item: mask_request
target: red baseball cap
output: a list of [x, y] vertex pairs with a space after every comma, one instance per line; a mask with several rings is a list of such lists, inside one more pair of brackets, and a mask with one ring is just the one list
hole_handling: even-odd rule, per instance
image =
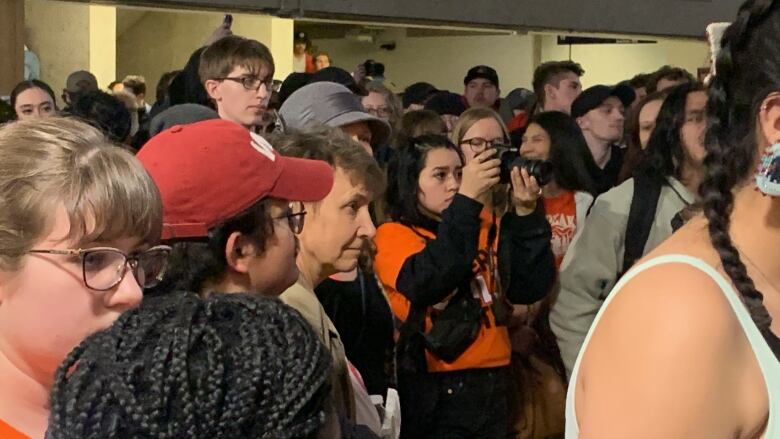
[[294, 158], [281, 156], [264, 138], [230, 121], [215, 119], [192, 124], [175, 126], [153, 137], [136, 155], [159, 188], [163, 203], [163, 239], [204, 237], [208, 235], [208, 230], [235, 216], [264, 198], [312, 202], [322, 200], [333, 187], [333, 171], [330, 165], [323, 161]]

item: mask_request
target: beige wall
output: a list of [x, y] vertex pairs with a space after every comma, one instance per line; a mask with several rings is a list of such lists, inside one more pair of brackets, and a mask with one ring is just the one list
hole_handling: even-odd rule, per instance
[[[127, 17], [120, 10], [117, 27], [125, 29], [116, 41], [117, 76], [120, 80], [129, 74], [140, 74], [147, 79], [147, 95], [150, 102], [154, 102], [154, 90], [161, 75], [166, 72], [181, 69], [195, 50], [205, 43], [214, 30], [220, 25], [224, 17], [223, 13], [183, 11], [149, 11], [139, 18], [134, 16], [135, 23], [126, 28], [121, 21]], [[260, 15], [234, 14], [233, 33], [260, 41], [271, 49], [276, 65], [276, 78], [283, 79], [289, 74], [292, 68], [292, 47], [293, 21]]]
[[517, 87], [528, 87], [531, 82], [533, 73], [532, 56], [532, 37], [516, 35], [496, 36], [413, 37], [408, 39], [402, 35], [397, 35], [392, 39], [397, 43], [394, 51], [379, 50], [378, 45], [361, 43], [345, 39], [321, 39], [313, 42], [317, 49], [329, 52], [335, 65], [351, 71], [360, 63], [368, 59], [374, 59], [385, 64], [389, 88], [399, 92], [414, 82], [423, 81], [430, 82], [440, 88], [459, 93], [463, 91], [463, 79], [468, 69], [478, 64], [488, 64], [497, 70], [502, 91], [507, 92]]
[[89, 54], [89, 5], [76, 3], [55, 2], [48, 0], [27, 0], [25, 4], [25, 16], [27, 31], [27, 46], [39, 56], [41, 67], [41, 79], [49, 84], [54, 90], [58, 98], [64, 88], [67, 76], [72, 72], [78, 70], [88, 70], [90, 65]]
[[637, 74], [653, 71], [666, 64], [682, 67], [696, 75], [697, 68], [708, 66], [708, 45], [704, 42], [685, 40], [671, 40], [659, 39], [657, 44], [576, 45], [571, 47], [571, 53], [569, 46], [559, 46], [555, 35], [542, 35], [542, 62], [568, 59], [571, 54], [571, 59], [581, 64], [586, 72], [582, 80], [585, 87], [597, 84], [613, 84], [632, 77]]
[[[313, 41], [316, 47], [331, 54], [335, 64], [350, 71], [359, 63], [370, 57], [386, 64], [386, 75], [394, 90], [400, 91], [413, 82], [422, 81], [430, 82], [438, 87], [458, 92], [463, 88], [462, 80], [468, 68], [478, 64], [486, 64], [495, 68], [499, 75], [502, 92], [506, 93], [517, 87], [531, 88], [533, 71], [537, 62], [569, 59], [569, 46], [557, 46], [555, 35], [537, 35], [519, 36], [474, 36], [395, 38], [397, 45], [396, 51], [381, 51], [376, 44], [366, 44], [344, 39], [324, 39]], [[582, 64], [586, 71], [583, 81], [586, 86], [602, 83], [609, 84], [630, 78], [638, 73], [654, 71], [662, 65], [669, 64], [684, 67], [695, 75], [697, 67], [707, 66], [708, 49], [706, 43], [692, 40], [670, 40], [660, 39], [657, 44], [589, 45], [573, 46], [571, 50], [572, 59]], [[534, 60], [533, 49], [534, 38], [540, 39], [540, 60]]]

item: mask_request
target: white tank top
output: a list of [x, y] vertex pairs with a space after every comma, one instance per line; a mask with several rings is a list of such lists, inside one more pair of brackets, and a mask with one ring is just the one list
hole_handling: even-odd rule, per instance
[[576, 439], [580, 436], [575, 407], [575, 390], [577, 386], [578, 374], [582, 356], [589, 342], [593, 332], [605, 310], [624, 285], [637, 275], [648, 268], [667, 263], [682, 263], [690, 265], [709, 275], [718, 285], [728, 300], [745, 333], [758, 362], [766, 384], [769, 403], [769, 419], [763, 438], [769, 439], [780, 438], [780, 363], [773, 353], [757, 327], [752, 320], [747, 310], [729, 281], [717, 271], [702, 260], [687, 255], [665, 255], [647, 261], [635, 267], [623, 276], [604, 303], [596, 317], [586, 337], [578, 355], [571, 377], [566, 400], [566, 439]]

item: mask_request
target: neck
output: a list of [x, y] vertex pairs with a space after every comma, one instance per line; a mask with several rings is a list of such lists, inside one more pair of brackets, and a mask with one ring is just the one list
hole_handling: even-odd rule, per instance
[[544, 198], [554, 198], [560, 195], [564, 191], [557, 184], [555, 181], [552, 181], [542, 188], [542, 193]]
[[689, 165], [687, 164], [682, 167], [680, 182], [693, 194], [698, 198], [699, 187], [704, 177], [705, 173], [703, 165]]
[[611, 157], [611, 143], [604, 140], [595, 138], [591, 133], [587, 131], [583, 133], [594, 160], [601, 169], [604, 169]]
[[22, 432], [34, 438], [43, 437], [47, 426], [49, 411], [48, 401], [51, 383], [43, 383], [33, 378], [31, 374], [26, 373], [15, 364], [0, 350], [0, 397], [0, 419]]
[[313, 289], [320, 284], [323, 280], [337, 272], [336, 270], [330, 269], [317, 261], [313, 256], [309, 254], [302, 248], [299, 253], [297, 259], [297, 265], [300, 273], [299, 278], [301, 280], [309, 287]]
[[204, 282], [200, 292], [202, 296], [212, 293], [242, 293], [252, 291], [251, 282], [248, 276], [229, 270], [219, 280], [208, 280]]
[[246, 125], [242, 123], [231, 118], [224, 113], [222, 108], [218, 106], [218, 114], [221, 119], [230, 121], [238, 124], [250, 131], [253, 131], [254, 125]]
[[754, 265], [775, 289], [780, 289], [780, 258], [777, 258], [777, 250], [780, 246], [780, 199], [765, 195], [755, 190], [755, 186], [752, 182], [735, 192], [734, 212], [732, 218], [730, 233], [738, 249], [749, 259], [750, 265]]

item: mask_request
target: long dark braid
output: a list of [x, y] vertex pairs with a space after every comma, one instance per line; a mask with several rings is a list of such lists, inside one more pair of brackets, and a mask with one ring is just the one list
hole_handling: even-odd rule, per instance
[[149, 300], [138, 309], [126, 313], [111, 327], [88, 338], [68, 356], [57, 372], [51, 398], [50, 435], [53, 439], [90, 438], [302, 438], [314, 437], [324, 421], [323, 403], [328, 392], [330, 355], [311, 328], [297, 312], [275, 299], [236, 294], [221, 294], [202, 299], [193, 294], [171, 294]]
[[763, 303], [763, 295], [756, 288], [729, 234], [734, 198], [733, 189], [751, 176], [755, 169], [757, 154], [755, 117], [764, 98], [773, 91], [780, 91], [780, 51], [777, 36], [780, 31], [780, 16], [777, 2], [770, 0], [748, 0], [741, 6], [736, 19], [723, 35], [722, 48], [716, 64], [717, 73], [709, 87], [708, 115], [709, 125], [706, 139], [707, 157], [705, 161], [707, 175], [700, 189], [705, 215], [709, 223], [708, 228], [713, 246], [718, 253], [724, 269], [742, 296], [752, 318], [772, 348], [776, 356], [780, 359], [780, 341], [770, 330], [772, 319]]

